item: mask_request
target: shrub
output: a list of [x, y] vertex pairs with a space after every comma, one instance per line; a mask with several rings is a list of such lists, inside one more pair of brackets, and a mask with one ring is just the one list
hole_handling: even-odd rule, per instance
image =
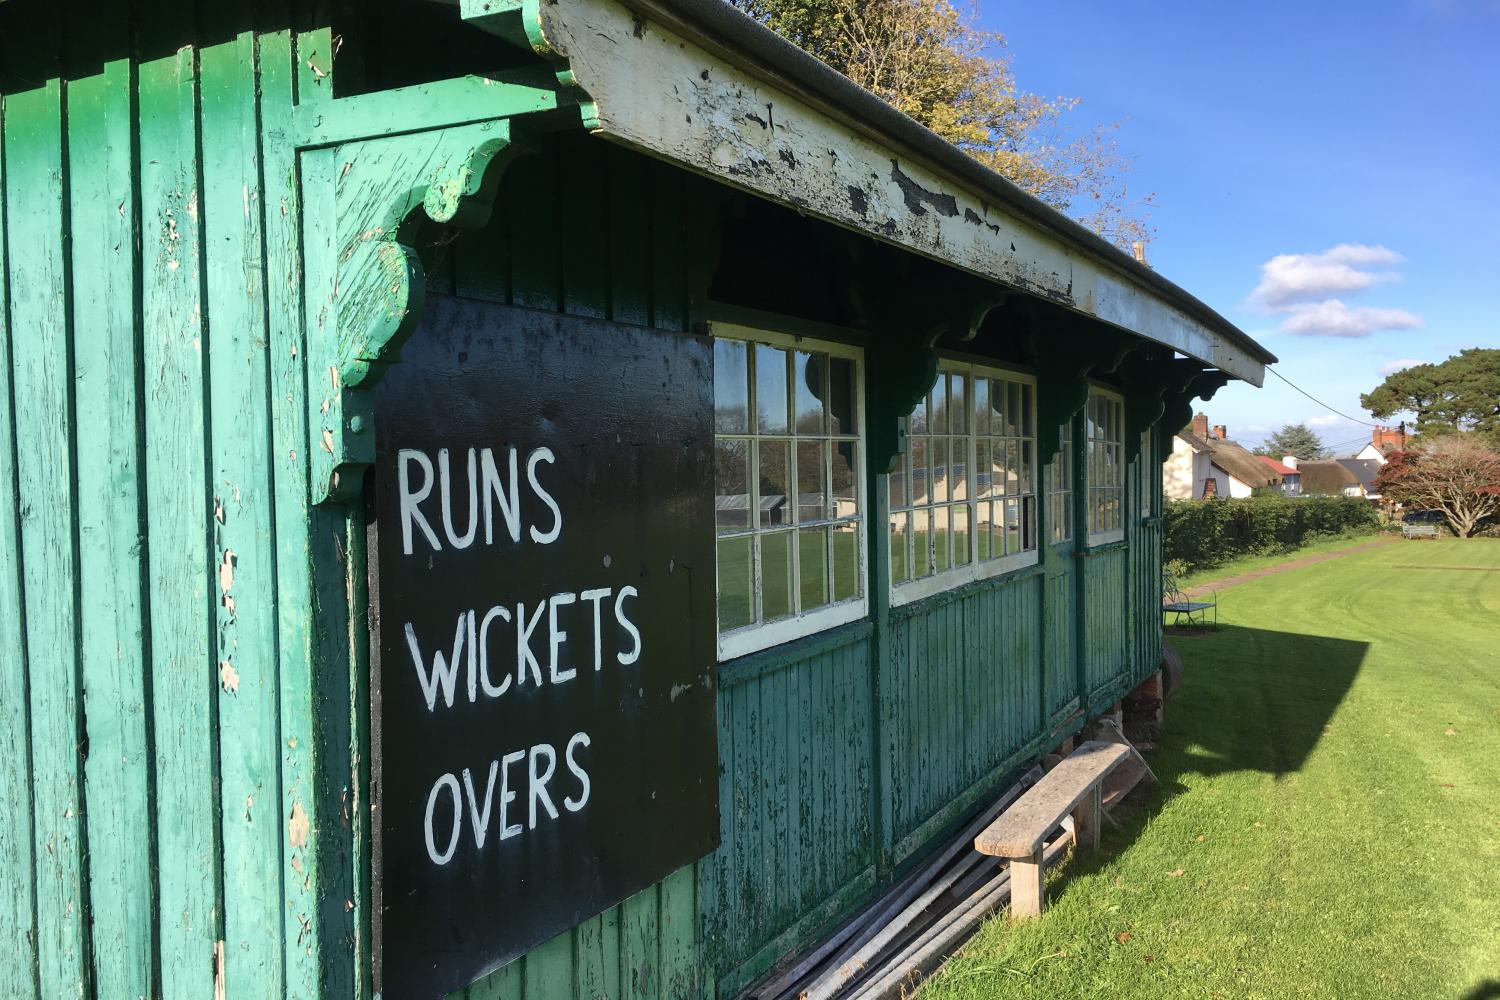
[[1373, 506], [1363, 499], [1351, 497], [1289, 497], [1282, 495], [1257, 495], [1250, 498], [1170, 501], [1164, 513], [1164, 559], [1184, 564], [1194, 570], [1209, 568], [1239, 556], [1288, 552], [1317, 541], [1372, 534], [1379, 530], [1379, 517]]

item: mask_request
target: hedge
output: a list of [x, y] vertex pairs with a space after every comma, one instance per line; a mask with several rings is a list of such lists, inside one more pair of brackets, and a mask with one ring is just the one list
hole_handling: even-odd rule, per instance
[[1362, 498], [1335, 496], [1288, 497], [1276, 493], [1245, 498], [1169, 501], [1164, 514], [1164, 560], [1189, 571], [1215, 566], [1235, 557], [1288, 551], [1330, 537], [1372, 534], [1379, 530], [1379, 519], [1375, 507]]

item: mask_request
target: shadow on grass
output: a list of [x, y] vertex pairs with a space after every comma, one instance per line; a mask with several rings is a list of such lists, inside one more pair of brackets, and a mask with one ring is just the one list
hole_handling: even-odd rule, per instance
[[1464, 994], [1460, 1000], [1500, 1000], [1500, 980], [1491, 979], [1479, 984], [1472, 990]]
[[[1105, 851], [1070, 861], [1068, 877], [1093, 873], [1122, 848], [1133, 842], [1148, 823], [1177, 795], [1187, 790], [1186, 778], [1252, 770], [1280, 779], [1301, 770], [1327, 730], [1334, 714], [1355, 681], [1370, 645], [1345, 639], [1225, 625], [1216, 631], [1167, 636], [1184, 660], [1183, 684], [1166, 708], [1164, 729], [1157, 752], [1147, 755], [1161, 785], [1139, 787], [1116, 814], [1118, 828], [1108, 832]], [[1477, 993], [1462, 1000], [1500, 999], [1500, 994]]]
[[1217, 631], [1171, 638], [1184, 659], [1184, 683], [1167, 709], [1167, 722], [1157, 772], [1168, 785], [1179, 773], [1208, 775], [1243, 770], [1263, 771], [1280, 777], [1300, 770], [1322, 737], [1332, 717], [1353, 684], [1368, 651], [1368, 643], [1332, 637], [1229, 626]]

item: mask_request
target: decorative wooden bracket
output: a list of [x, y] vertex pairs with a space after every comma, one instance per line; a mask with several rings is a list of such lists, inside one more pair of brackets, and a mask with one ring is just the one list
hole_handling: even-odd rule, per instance
[[1061, 447], [1060, 427], [1074, 418], [1087, 405], [1089, 388], [1087, 380], [1090, 376], [1111, 374], [1117, 370], [1131, 353], [1146, 348], [1142, 342], [1094, 324], [1044, 313], [1030, 317], [1028, 323], [1029, 348], [1037, 369], [1039, 410], [1037, 434], [1038, 462], [1045, 467], [1055, 459]]
[[1127, 461], [1134, 461], [1140, 455], [1142, 435], [1157, 425], [1166, 410], [1166, 393], [1180, 389], [1201, 370], [1196, 363], [1185, 359], [1173, 359], [1169, 351], [1155, 349], [1144, 353], [1131, 355], [1120, 368], [1121, 378], [1127, 389], [1125, 403], [1126, 430], [1125, 447]]
[[1172, 437], [1192, 420], [1194, 399], [1210, 400], [1218, 390], [1228, 383], [1232, 377], [1228, 373], [1217, 370], [1204, 370], [1197, 367], [1195, 362], [1182, 361], [1183, 368], [1178, 370], [1183, 373], [1177, 388], [1169, 388], [1164, 394], [1164, 412], [1157, 425], [1157, 451], [1164, 459], [1170, 446]]
[[928, 280], [899, 282], [864, 288], [863, 298], [878, 334], [869, 350], [871, 371], [875, 374], [866, 403], [868, 460], [871, 470], [893, 472], [898, 456], [904, 453], [906, 421], [915, 405], [931, 390], [938, 371], [937, 343], [946, 336], [961, 342], [972, 342], [987, 314], [1007, 301], [1004, 290], [957, 275]]
[[556, 0], [484, 0], [439, 0], [451, 5], [456, 3], [463, 19], [508, 42], [522, 48], [528, 48], [551, 64], [553, 74], [559, 85], [575, 94], [585, 128], [595, 130], [602, 127], [596, 106], [582, 87], [570, 64], [568, 52], [561, 48], [547, 25], [548, 7], [556, 5]]
[[412, 243], [424, 220], [471, 228], [487, 222], [503, 167], [527, 147], [515, 141], [508, 120], [493, 120], [428, 131], [356, 141], [303, 153], [305, 247], [308, 296], [308, 368], [313, 388], [309, 395], [313, 502], [352, 500], [360, 494], [363, 470], [374, 461], [373, 390], [386, 366], [394, 362], [420, 316], [425, 290], [424, 270]]

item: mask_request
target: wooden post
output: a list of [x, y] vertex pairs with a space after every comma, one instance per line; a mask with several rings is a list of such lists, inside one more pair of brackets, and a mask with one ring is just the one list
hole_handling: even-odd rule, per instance
[[1044, 847], [1027, 857], [1010, 859], [1011, 902], [1011, 915], [1018, 919], [1040, 916], [1044, 906]]
[[1074, 825], [1073, 833], [1075, 846], [1082, 850], [1097, 850], [1100, 842], [1100, 828], [1102, 809], [1101, 784], [1095, 784], [1080, 803], [1073, 813]]

